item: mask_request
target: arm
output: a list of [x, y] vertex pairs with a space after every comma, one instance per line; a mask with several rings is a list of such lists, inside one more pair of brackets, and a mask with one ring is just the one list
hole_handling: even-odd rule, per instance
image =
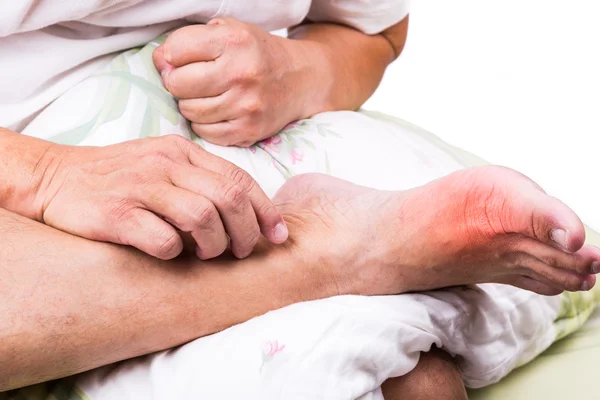
[[274, 36], [256, 26], [230, 18], [218, 18], [205, 25], [188, 26], [175, 31], [154, 53], [154, 62], [161, 75], [166, 89], [179, 100], [179, 108], [183, 116], [190, 120], [192, 129], [197, 135], [213, 143], [221, 145], [249, 146], [276, 133], [289, 123], [324, 111], [357, 109], [374, 92], [382, 77], [386, 67], [400, 54], [406, 39], [408, 24], [407, 18], [378, 35], [367, 35], [347, 27], [325, 23], [305, 24], [291, 30], [289, 38]]
[[35, 195], [39, 190], [41, 182], [39, 171], [47, 168], [48, 152], [52, 148], [52, 143], [24, 136], [0, 127], [0, 207], [14, 212], [34, 220], [42, 221], [42, 207], [36, 207]]
[[287, 238], [287, 228], [272, 202], [248, 174], [236, 166], [203, 150], [200, 146], [179, 136], [173, 135], [127, 142], [105, 147], [75, 147], [54, 144], [0, 128], [0, 207], [75, 235], [94, 240], [133, 246], [160, 259], [172, 259], [181, 252], [183, 244], [176, 230], [191, 233], [197, 244], [197, 256], [202, 259], [214, 258], [224, 252], [230, 243], [233, 254], [240, 258], [248, 256], [259, 239], [261, 233], [273, 243], [283, 243]]
[[199, 337], [219, 331], [264, 313], [293, 303], [336, 295], [336, 285], [324, 272], [327, 268], [323, 258], [312, 263], [303, 253], [301, 258], [286, 245], [279, 247], [268, 244], [265, 240], [253, 255], [244, 260], [225, 258], [203, 262], [186, 256], [170, 261], [161, 261], [130, 248], [90, 241], [64, 233], [4, 210], [0, 209], [0, 352], [0, 392], [14, 388], [71, 375], [122, 360], [177, 346]]
[[346, 26], [322, 23], [306, 23], [290, 29], [289, 38], [298, 41], [304, 48], [304, 55], [297, 58], [298, 62], [309, 62], [315, 67], [314, 76], [318, 81], [312, 85], [312, 92], [307, 97], [312, 100], [306, 103], [306, 108], [302, 114], [304, 118], [324, 111], [343, 110], [354, 110], [360, 107], [374, 92], [378, 86], [388, 65], [400, 55], [405, 45], [408, 29], [408, 17], [378, 35], [367, 35]]

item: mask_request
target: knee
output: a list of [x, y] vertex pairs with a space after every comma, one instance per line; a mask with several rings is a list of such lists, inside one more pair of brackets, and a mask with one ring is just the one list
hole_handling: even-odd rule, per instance
[[430, 352], [422, 354], [419, 362], [416, 368], [407, 375], [397, 378], [390, 379], [383, 384], [382, 388], [385, 400], [397, 400], [401, 399], [422, 400], [436, 399], [455, 400], [466, 400], [468, 397], [458, 368], [450, 356], [444, 351], [437, 349], [432, 349]]

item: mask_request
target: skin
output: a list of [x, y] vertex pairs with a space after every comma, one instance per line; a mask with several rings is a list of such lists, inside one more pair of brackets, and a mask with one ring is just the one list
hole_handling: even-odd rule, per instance
[[269, 311], [300, 301], [337, 295], [336, 286], [327, 266], [305, 257], [296, 259], [289, 249], [289, 243], [278, 248], [263, 239], [253, 255], [243, 260], [235, 260], [229, 255], [216, 260], [201, 261], [192, 255], [184, 255], [175, 260], [162, 261], [129, 247], [91, 241], [65, 233], [13, 213], [0, 209], [0, 299], [0, 392], [73, 374], [126, 359], [173, 347], [221, 330]]
[[[598, 272], [598, 249], [583, 246], [583, 226], [570, 210], [546, 196], [533, 184], [501, 172], [489, 191], [489, 174], [456, 175], [419, 189], [402, 193], [376, 192], [315, 176], [290, 182], [278, 196], [278, 206], [287, 218], [293, 240], [275, 248], [288, 234], [275, 234], [281, 217], [272, 212], [273, 207], [236, 168], [212, 159], [196, 150], [163, 138], [138, 143], [148, 161], [138, 168], [119, 162], [119, 156], [133, 148], [113, 146], [108, 150], [63, 148], [0, 130], [0, 149], [10, 156], [0, 160], [0, 241], [0, 276], [1, 314], [9, 321], [0, 332], [0, 391], [58, 377], [174, 346], [294, 302], [345, 293], [364, 294], [389, 294], [479, 282], [503, 282], [548, 295], [567, 290], [587, 290], [596, 283], [591, 273]], [[366, 36], [349, 28], [326, 24], [305, 24], [290, 31], [290, 39], [275, 38], [253, 26], [229, 19], [218, 19], [203, 27], [187, 27], [173, 34], [155, 53], [155, 62], [168, 89], [181, 100], [179, 106], [197, 134], [214, 143], [246, 146], [271, 135], [289, 122], [324, 111], [358, 108], [374, 91], [387, 65], [399, 55], [406, 39], [407, 19], [377, 36]], [[232, 258], [203, 262], [187, 255], [167, 263], [132, 249], [84, 239], [32, 221], [36, 219], [77, 236], [135, 246], [159, 258], [170, 259], [183, 250], [183, 239], [156, 214], [192, 237], [191, 251], [203, 259], [222, 253], [230, 236], [233, 254], [243, 259], [255, 245], [260, 231], [272, 242], [262, 241], [254, 255], [233, 265]], [[415, 372], [416, 380], [391, 380], [383, 387], [386, 399], [418, 389], [429, 379], [427, 355]], [[219, 179], [208, 190], [173, 179], [174, 165], [187, 168], [196, 181]], [[165, 199], [181, 198], [181, 190], [187, 190], [196, 200], [165, 211]], [[446, 368], [434, 367], [450, 381], [439, 390], [457, 387], [456, 372], [445, 360]], [[223, 218], [196, 219], [200, 197], [204, 209], [216, 210]], [[446, 230], [423, 241], [409, 232], [434, 232], [440, 225]], [[82, 202], [99, 211], [99, 215], [78, 214]], [[378, 224], [373, 222], [373, 203], [382, 205]], [[385, 231], [391, 215], [402, 222]], [[362, 248], [374, 237], [381, 238], [375, 247]], [[435, 205], [423, 205], [426, 198], [436, 198]], [[517, 206], [504, 207], [513, 198], [519, 199]], [[434, 362], [444, 361], [444, 356], [432, 355]], [[239, 223], [227, 219], [244, 214]], [[439, 193], [453, 193], [442, 202]], [[541, 204], [546, 213], [533, 213]], [[115, 180], [98, 179], [117, 174]], [[76, 211], [69, 221], [63, 215]], [[465, 200], [456, 209], [456, 198]], [[518, 197], [523, 190], [531, 197]], [[241, 225], [245, 234], [234, 232]], [[464, 224], [471, 229], [453, 229]], [[231, 304], [245, 304], [241, 310]]]
[[205, 25], [187, 26], [172, 33], [163, 45], [157, 48], [154, 54], [154, 63], [161, 73], [165, 87], [178, 99], [180, 112], [191, 121], [194, 132], [205, 140], [222, 145], [249, 146], [276, 133], [288, 123], [326, 111], [358, 109], [376, 89], [387, 66], [401, 53], [407, 36], [408, 18], [391, 27], [379, 35], [366, 35], [353, 29], [339, 25], [320, 23], [316, 24], [306, 23], [290, 30], [288, 38], [274, 36], [256, 26], [230, 18], [218, 18]]
[[283, 243], [287, 238], [287, 228], [281, 216], [267, 196], [247, 173], [236, 166], [203, 150], [200, 146], [176, 135], [132, 141], [105, 147], [76, 147], [59, 145], [0, 129], [0, 153], [9, 155], [0, 159], [0, 207], [72, 234], [93, 240], [132, 246], [160, 259], [172, 259], [181, 253], [184, 246], [178, 231], [190, 233], [196, 243], [195, 254], [202, 260], [217, 257], [230, 247], [235, 257], [242, 258], [249, 256], [262, 234], [274, 244]]
[[[372, 295], [401, 293], [483, 282], [507, 283], [550, 296], [566, 290], [589, 290], [595, 283], [594, 269], [600, 259], [600, 249], [583, 245], [584, 226], [568, 207], [546, 194], [530, 180], [513, 171], [493, 166], [461, 171], [413, 190], [394, 192], [373, 190], [324, 175], [308, 174], [290, 179], [273, 200], [287, 222], [291, 239], [279, 247], [263, 241], [256, 252], [243, 261], [225, 257], [204, 262], [185, 256], [173, 261], [162, 261], [127, 247], [91, 241], [68, 234], [7, 211], [0, 209], [0, 299], [0, 391], [69, 375], [144, 354], [170, 348], [296, 302], [344, 294]], [[567, 232], [562, 236], [551, 235], [557, 228]]]
[[[463, 170], [407, 191], [381, 191], [356, 185], [322, 174], [304, 174], [287, 181], [278, 194], [278, 207], [295, 223], [289, 233], [300, 248], [329, 248], [331, 253], [360, 260], [359, 265], [370, 265], [368, 269], [345, 266], [345, 270], [365, 285], [358, 290], [363, 294], [392, 294], [487, 282], [508, 284], [545, 295], [556, 295], [565, 290], [571, 291], [588, 290], [594, 286], [600, 263], [600, 249], [584, 244], [585, 230], [577, 215], [560, 201], [546, 194], [537, 184], [515, 171], [501, 167], [488, 166]], [[338, 282], [340, 293], [355, 289], [356, 281], [350, 280], [347, 287], [344, 282]], [[364, 251], [364, 242], [369, 244], [368, 251]], [[375, 287], [379, 292], [368, 292]]]
[[408, 374], [401, 377], [390, 379], [382, 385], [382, 390], [385, 400], [401, 400], [405, 399], [418, 400], [435, 400], [439, 399], [450, 400], [467, 400], [468, 398], [460, 373], [456, 365], [448, 354], [441, 350], [435, 348], [426, 353], [423, 353], [416, 368]]

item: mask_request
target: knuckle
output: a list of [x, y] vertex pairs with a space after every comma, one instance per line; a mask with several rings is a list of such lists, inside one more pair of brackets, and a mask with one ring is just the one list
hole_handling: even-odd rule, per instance
[[274, 204], [269, 201], [265, 201], [257, 207], [257, 213], [264, 216], [279, 216], [279, 213], [277, 209]]
[[261, 81], [263, 77], [263, 66], [258, 62], [250, 62], [245, 64], [243, 68], [235, 73], [233, 76], [234, 83], [246, 85], [255, 84]]
[[220, 198], [224, 206], [232, 210], [237, 210], [242, 206], [246, 199], [246, 195], [243, 189], [236, 185], [227, 183], [228, 184], [224, 184], [220, 191]]
[[174, 75], [171, 70], [171, 73], [168, 74], [162, 78], [165, 89], [172, 94], [175, 95], [176, 89], [176, 79], [174, 79]]
[[178, 106], [179, 110], [182, 115], [187, 119], [191, 121], [196, 120], [198, 116], [198, 109], [191, 104], [191, 102], [184, 100], [180, 100]]
[[171, 258], [177, 256], [178, 252], [178, 248], [180, 244], [180, 237], [176, 234], [171, 234], [165, 237], [164, 235], [160, 235], [158, 241], [157, 255], [161, 258]]
[[[171, 144], [180, 145], [181, 143], [185, 143], [186, 139], [183, 137], [179, 135], [173, 134], [168, 134], [170, 135], [161, 136], [160, 138], [161, 140]], [[162, 148], [162, 143], [159, 144], [160, 148]]]
[[226, 37], [227, 42], [231, 45], [237, 47], [245, 46], [252, 42], [253, 36], [249, 30], [244, 26], [234, 26], [232, 25], [227, 34]]
[[164, 143], [158, 143], [157, 145], [159, 146], [158, 150], [165, 153], [169, 154], [170, 152], [174, 152], [178, 153], [182, 151], [188, 147], [191, 142], [187, 139], [182, 136], [174, 134], [170, 134], [172, 135], [168, 135], [161, 137], [164, 138]]
[[120, 222], [128, 221], [129, 223], [138, 221], [135, 215], [135, 207], [126, 200], [115, 200], [109, 206], [109, 213], [108, 211], [109, 220]]
[[168, 151], [164, 150], [158, 150], [150, 156], [150, 162], [154, 164], [157, 163], [161, 165], [163, 165], [168, 164], [172, 162], [172, 160], [171, 156]]
[[226, 174], [227, 177], [243, 190], [247, 192], [252, 190], [256, 184], [255, 180], [244, 170], [232, 164], [231, 163]]
[[127, 173], [126, 180], [133, 186], [140, 186], [144, 187], [150, 183], [151, 178], [148, 173], [136, 170]]
[[248, 114], [254, 115], [260, 113], [264, 110], [265, 106], [264, 102], [257, 96], [252, 96], [248, 98], [241, 104], [241, 108]]
[[182, 97], [186, 89], [182, 84], [180, 79], [178, 79], [176, 71], [171, 71], [163, 80], [163, 84], [169, 93], [173, 96], [177, 98]]
[[197, 226], [208, 227], [212, 226], [219, 220], [219, 215], [216, 209], [210, 204], [206, 203], [202, 203], [192, 208], [190, 218]]

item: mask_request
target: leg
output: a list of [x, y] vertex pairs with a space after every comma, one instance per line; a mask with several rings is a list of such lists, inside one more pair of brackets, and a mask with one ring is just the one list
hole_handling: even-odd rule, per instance
[[203, 263], [192, 257], [165, 263], [128, 248], [89, 241], [69, 235], [0, 209], [0, 340], [0, 391], [73, 374], [118, 361], [176, 346], [202, 336], [213, 333], [271, 310], [300, 301], [336, 295], [335, 286], [323, 272], [323, 264], [312, 263], [303, 269], [304, 261], [294, 259], [284, 247], [265, 246], [253, 256], [241, 261], [225, 259]]
[[[92, 398], [109, 399], [114, 388], [131, 393], [133, 398], [165, 397], [156, 393], [167, 393], [174, 398], [186, 395], [198, 398], [215, 397], [226, 399], [239, 398], [248, 387], [255, 388], [261, 398], [355, 398], [378, 387], [390, 376], [406, 374], [418, 363], [413, 355], [431, 348], [432, 342], [443, 345], [453, 353], [463, 356], [462, 370], [473, 372], [471, 379], [490, 380], [483, 372], [498, 371], [492, 379], [498, 379], [519, 361], [511, 355], [527, 349], [537, 352], [548, 337], [539, 333], [549, 331], [554, 317], [553, 300], [498, 285], [491, 285], [495, 290], [480, 288], [456, 289], [405, 296], [363, 297], [340, 297], [299, 304], [257, 318], [218, 334], [192, 342], [174, 352], [163, 353], [138, 362], [137, 368], [125, 366], [110, 373], [105, 381], [97, 378], [108, 375], [102, 370], [77, 382]], [[501, 232], [479, 236], [480, 230], [462, 230], [469, 221], [475, 224], [480, 220], [452, 220], [465, 214], [453, 212], [456, 206], [469, 217], [487, 204], [475, 195], [495, 184], [505, 197], [507, 215], [527, 220], [527, 211], [537, 207], [539, 214], [529, 214], [537, 227], [555, 218], [572, 233], [578, 234], [577, 220], [566, 207], [546, 195], [522, 176], [503, 168], [482, 168], [458, 173], [419, 188], [403, 192], [383, 192], [365, 188], [322, 175], [306, 175], [289, 180], [274, 198], [286, 214], [294, 244], [289, 253], [300, 250], [300, 257], [324, 251], [344, 260], [343, 269], [365, 284], [357, 293], [374, 293], [382, 287], [390, 293], [421, 288], [441, 287], [459, 283], [491, 280], [504, 276], [516, 278], [527, 268], [551, 269], [558, 274], [558, 279], [547, 286], [543, 283], [531, 288], [559, 291], [567, 284], [577, 289], [587, 277], [572, 277], [569, 269], [590, 268], [598, 249], [586, 247], [573, 254], [554, 248], [549, 239]], [[564, 268], [531, 264], [518, 268], [503, 259], [512, 249], [506, 238], [526, 250], [545, 252], [561, 261]], [[386, 394], [399, 385], [398, 391], [420, 389], [428, 380], [407, 378], [387, 383]], [[262, 340], [276, 340], [261, 363], [259, 356]], [[429, 358], [428, 354], [413, 377], [428, 375], [420, 371]], [[467, 259], [459, 248], [481, 258]], [[136, 395], [140, 388], [150, 388], [147, 395]], [[499, 340], [497, 334], [500, 327], [508, 332]], [[338, 281], [342, 293], [350, 282]], [[173, 389], [174, 378], [186, 383]], [[398, 250], [411, 250], [413, 245], [418, 251], [393, 253]], [[445, 386], [448, 391], [461, 385], [454, 384]], [[466, 199], [467, 208], [455, 199]], [[505, 215], [489, 213], [490, 219]], [[232, 379], [249, 384], [231, 384]], [[437, 265], [438, 257], [448, 264]], [[434, 199], [437, 204], [427, 204], [427, 199]], [[386, 254], [386, 248], [397, 249]]]
[[[456, 172], [418, 188], [405, 191], [385, 192], [358, 186], [325, 175], [309, 174], [294, 178], [286, 183], [276, 197], [282, 209], [300, 217], [295, 228], [311, 220], [310, 229], [320, 224], [323, 228], [311, 235], [296, 233], [301, 248], [333, 248], [334, 244], [345, 243], [348, 260], [359, 260], [355, 274], [363, 279], [365, 286], [359, 293], [370, 293], [369, 285], [380, 288], [388, 284], [390, 293], [407, 292], [478, 283], [504, 283], [548, 295], [555, 295], [564, 291], [586, 291], [593, 287], [600, 262], [600, 250], [593, 246], [584, 246], [585, 233], [583, 225], [573, 211], [556, 199], [549, 196], [533, 182], [517, 172], [502, 167], [480, 167]], [[376, 275], [369, 275], [364, 265], [376, 264], [382, 267]], [[361, 253], [361, 243], [371, 243], [368, 254]], [[362, 227], [360, 235], [354, 234], [356, 225]]]
[[449, 400], [466, 400], [467, 396], [465, 388], [459, 371], [449, 355], [443, 351], [436, 348], [434, 348], [427, 353], [422, 353], [420, 360], [416, 368], [411, 372], [404, 376], [390, 379], [382, 385], [382, 389], [385, 400], [400, 400], [404, 399], [417, 400], [436, 400], [440, 399]]

